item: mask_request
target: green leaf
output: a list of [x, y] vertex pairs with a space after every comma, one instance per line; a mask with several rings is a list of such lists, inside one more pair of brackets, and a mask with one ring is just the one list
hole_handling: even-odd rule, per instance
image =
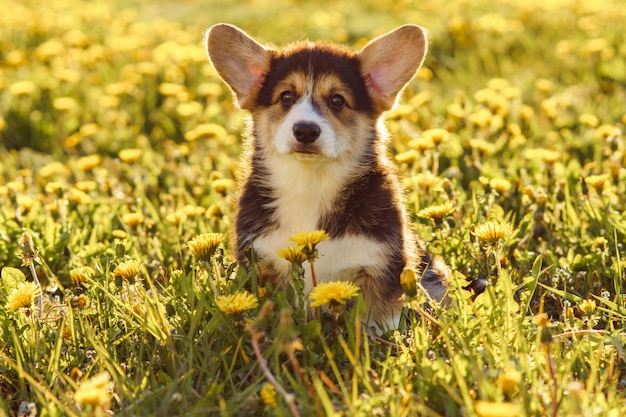
[[16, 268], [4, 266], [6, 267], [3, 267], [0, 275], [1, 279], [0, 284], [0, 298], [5, 298], [12, 290], [17, 288], [19, 284], [25, 282], [26, 278], [22, 271]]

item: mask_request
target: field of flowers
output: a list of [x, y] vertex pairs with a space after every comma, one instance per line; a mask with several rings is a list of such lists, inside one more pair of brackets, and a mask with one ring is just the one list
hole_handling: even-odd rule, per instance
[[[266, 0], [225, 3], [217, 0], [173, 2], [157, 1], [4, 0], [0, 28], [0, 416], [156, 415], [541, 416], [626, 416], [626, 311], [624, 286], [626, 257], [626, 31], [626, 9], [620, 0], [575, 1], [451, 0], [447, 2], [390, 0], [330, 1]], [[368, 336], [361, 326], [362, 300], [349, 286], [318, 287], [315, 294], [304, 294], [297, 276], [315, 260], [314, 244], [324, 237], [321, 232], [295, 235], [282, 254], [293, 262], [294, 285], [280, 291], [259, 284], [256, 274], [237, 269], [229, 250], [245, 114], [234, 107], [230, 93], [207, 62], [202, 31], [220, 21], [237, 24], [261, 41], [282, 44], [304, 38], [332, 40], [359, 47], [372, 37], [409, 21], [428, 27], [432, 37], [426, 63], [386, 122], [393, 135], [389, 145], [404, 181], [415, 230], [454, 268], [451, 310], [426, 305], [410, 270], [404, 274], [406, 306], [419, 310], [401, 328], [378, 337]], [[306, 304], [323, 306], [313, 318], [306, 319]], [[480, 287], [486, 288], [477, 298], [470, 290]]]

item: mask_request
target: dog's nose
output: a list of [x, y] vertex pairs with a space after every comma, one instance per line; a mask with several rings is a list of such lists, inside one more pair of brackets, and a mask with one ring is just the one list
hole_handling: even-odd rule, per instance
[[298, 142], [306, 144], [311, 143], [318, 139], [321, 133], [321, 129], [316, 123], [310, 122], [297, 122], [293, 127], [293, 133], [295, 137]]

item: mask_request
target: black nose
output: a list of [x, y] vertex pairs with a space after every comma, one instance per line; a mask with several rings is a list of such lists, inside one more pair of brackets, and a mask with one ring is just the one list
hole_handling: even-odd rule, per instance
[[321, 133], [321, 129], [316, 123], [310, 122], [297, 122], [293, 127], [293, 133], [295, 137], [298, 142], [307, 144], [313, 142], [318, 139]]

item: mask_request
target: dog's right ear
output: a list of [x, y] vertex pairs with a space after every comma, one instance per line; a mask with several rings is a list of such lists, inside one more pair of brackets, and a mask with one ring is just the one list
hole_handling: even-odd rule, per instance
[[211, 62], [218, 73], [234, 92], [239, 106], [244, 109], [249, 109], [267, 73], [270, 63], [272, 52], [258, 43], [237, 27], [226, 24], [216, 24], [208, 30], [206, 38], [208, 55]]

